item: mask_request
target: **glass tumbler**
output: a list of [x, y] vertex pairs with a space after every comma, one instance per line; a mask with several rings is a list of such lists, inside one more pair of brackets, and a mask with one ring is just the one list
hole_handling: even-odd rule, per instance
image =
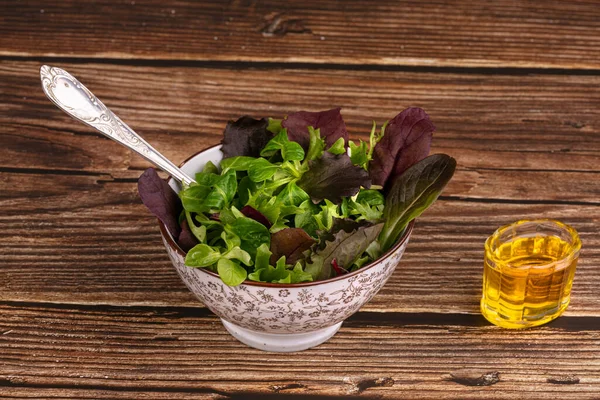
[[574, 228], [555, 220], [541, 219], [539, 220], [522, 220], [498, 229], [485, 243], [485, 256], [483, 280], [483, 293], [481, 301], [481, 311], [484, 317], [493, 324], [506, 328], [525, 328], [540, 325], [555, 319], [563, 313], [570, 301], [570, 295], [577, 262], [582, 242]]

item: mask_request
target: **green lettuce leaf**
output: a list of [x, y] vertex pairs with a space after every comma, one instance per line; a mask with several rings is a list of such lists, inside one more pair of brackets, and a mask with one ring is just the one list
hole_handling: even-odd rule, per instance
[[232, 171], [220, 177], [214, 184], [211, 191], [207, 195], [203, 202], [204, 211], [211, 212], [215, 212], [229, 205], [235, 196], [237, 188], [237, 181], [235, 172]]
[[283, 130], [273, 138], [270, 140], [260, 153], [264, 157], [272, 157], [277, 151], [281, 151], [281, 155], [284, 161], [300, 161], [304, 159], [305, 153], [301, 145], [296, 142], [288, 140], [287, 131]]
[[379, 238], [382, 250], [386, 251], [393, 246], [400, 237], [410, 221], [416, 218], [432, 204], [440, 194], [453, 175], [456, 165], [456, 160], [446, 154], [437, 154], [428, 157], [415, 164], [394, 180], [387, 195], [384, 213], [385, 224]]
[[337, 155], [342, 154], [346, 152], [346, 146], [345, 142], [343, 138], [339, 138], [339, 139], [335, 141], [327, 151], [335, 155]]
[[277, 134], [283, 129], [282, 124], [281, 126], [282, 121], [281, 119], [277, 119], [269, 118], [268, 123], [267, 130], [272, 133], [276, 135]]
[[333, 223], [335, 219], [343, 218], [343, 214], [339, 211], [341, 211], [339, 206], [326, 199], [323, 204], [320, 205], [321, 211], [315, 214], [314, 213], [314, 218], [320, 231], [328, 231], [332, 229]]
[[286, 267], [285, 257], [281, 257], [276, 263], [275, 267], [268, 265], [255, 271], [249, 275], [249, 279], [256, 281], [278, 283], [291, 283], [290, 272]]
[[218, 175], [220, 174], [219, 169], [213, 162], [209, 160], [205, 165], [202, 171], [202, 172], [206, 173], [210, 173]]
[[384, 209], [383, 205], [377, 206], [371, 206], [367, 203], [351, 201], [349, 203], [349, 214], [355, 217], [358, 221], [364, 220], [369, 221], [377, 221], [382, 218]]
[[348, 205], [348, 215], [354, 216], [356, 220], [360, 221], [363, 220], [375, 222], [382, 218], [384, 206], [384, 196], [379, 190], [367, 190], [361, 189], [359, 194], [347, 201]]
[[211, 187], [221, 178], [220, 174], [211, 172], [201, 171], [203, 172], [196, 173], [195, 176], [196, 183], [192, 183], [192, 186], [196, 185], [200, 186]]
[[301, 211], [295, 214], [294, 221], [294, 225], [299, 228], [301, 228], [305, 231], [312, 237], [316, 237], [316, 231], [320, 228], [314, 216], [320, 211], [320, 207], [316, 205], [310, 200], [306, 200], [301, 203], [299, 207]]
[[359, 139], [359, 145], [355, 144], [353, 141], [349, 141], [350, 154], [350, 158], [353, 164], [359, 166], [366, 170], [369, 161], [367, 143]]
[[277, 196], [277, 201], [283, 205], [290, 206], [298, 206], [304, 201], [309, 199], [308, 195], [303, 189], [299, 188], [295, 182], [289, 182]]
[[192, 267], [206, 267], [211, 265], [217, 262], [221, 258], [221, 254], [218, 250], [214, 249], [210, 246], [201, 243], [193, 247], [187, 254], [185, 260], [185, 265]]
[[252, 261], [250, 255], [245, 251], [240, 248], [241, 247], [236, 246], [229, 250], [221, 256], [224, 258], [230, 259], [230, 260], [234, 259], [239, 261], [245, 264], [246, 265], [250, 266], [252, 265]]
[[252, 258], [254, 258], [259, 247], [263, 244], [270, 245], [270, 234], [268, 229], [262, 224], [250, 218], [244, 217], [240, 217], [228, 226], [229, 230], [240, 238], [241, 242], [240, 247], [244, 250], [249, 253]]
[[266, 244], [262, 244], [258, 247], [255, 258], [254, 269], [256, 271], [267, 268], [270, 264], [270, 258], [272, 254], [269, 248]]
[[269, 230], [271, 234], [273, 234], [281, 230], [286, 229], [290, 226], [288, 225], [289, 221], [287, 218], [286, 218], [281, 218], [274, 224], [273, 224]]
[[263, 158], [258, 158], [253, 161], [249, 167], [248, 172], [248, 176], [252, 182], [259, 182], [264, 181], [271, 178], [280, 168], [279, 166], [271, 163]]
[[195, 221], [199, 222], [202, 226], [206, 226], [208, 230], [209, 229], [218, 228], [222, 228], [222, 220], [216, 220], [208, 218], [206, 215], [202, 214], [195, 214]]
[[384, 205], [385, 201], [384, 195], [378, 190], [368, 190], [362, 189], [358, 194], [355, 201], [359, 203], [365, 203], [371, 206]]
[[240, 171], [247, 171], [252, 165], [252, 164], [257, 158], [245, 156], [237, 156], [233, 157], [227, 158], [221, 161], [220, 165], [223, 171], [229, 170]]
[[194, 221], [190, 212], [184, 211], [185, 216], [187, 225], [190, 230], [196, 239], [201, 243], [206, 243], [206, 234], [207, 228], [205, 225], [197, 226]]
[[183, 208], [188, 212], [203, 213], [201, 212], [207, 211], [205, 206], [204, 201], [206, 197], [211, 190], [211, 188], [203, 185], [193, 185], [179, 192], [179, 196], [183, 205]]
[[256, 183], [250, 180], [249, 176], [243, 176], [238, 183], [238, 190], [236, 204], [241, 208], [247, 204], [249, 200], [251, 193], [257, 190]]
[[219, 275], [225, 284], [232, 286], [236, 286], [242, 283], [246, 279], [247, 275], [247, 270], [234, 261], [230, 260], [226, 258], [220, 258], [217, 265], [217, 270]]
[[205, 172], [195, 175], [200, 178], [199, 182], [190, 186], [179, 193], [183, 206], [186, 211], [199, 213], [206, 212], [215, 212], [230, 204], [236, 194], [237, 186], [237, 180], [234, 170], [221, 175], [217, 175], [206, 173]]
[[245, 207], [249, 206], [255, 209], [260, 213], [268, 220], [269, 224], [264, 223], [258, 219], [249, 215], [245, 215], [260, 222], [268, 228], [277, 222], [281, 214], [281, 203], [267, 191], [261, 188], [255, 191], [249, 198]]
[[309, 142], [308, 151], [304, 161], [306, 163], [311, 160], [319, 159], [322, 155], [325, 147], [325, 141], [321, 138], [319, 129], [315, 129], [309, 125], [308, 129], [309, 135]]
[[312, 275], [304, 271], [301, 264], [298, 261], [294, 267], [292, 271], [290, 271], [290, 283], [294, 283], [309, 282], [313, 280]]

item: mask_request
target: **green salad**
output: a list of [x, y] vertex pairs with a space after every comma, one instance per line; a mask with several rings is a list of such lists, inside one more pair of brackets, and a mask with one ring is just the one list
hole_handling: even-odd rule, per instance
[[209, 162], [195, 176], [195, 183], [183, 187], [175, 199], [153, 169], [146, 171], [139, 180], [139, 192], [144, 203], [164, 224], [186, 254], [185, 264], [190, 267], [207, 269], [217, 273], [227, 285], [236, 286], [247, 280], [290, 284], [328, 279], [354, 271], [376, 260], [400, 239], [408, 224], [434, 202], [452, 176], [456, 164], [454, 158], [441, 154], [428, 156], [434, 126], [421, 108], [408, 108], [378, 129], [374, 122], [368, 141], [350, 141], [339, 108], [317, 113], [301, 112], [291, 114], [283, 119], [255, 119], [243, 117], [227, 125], [222, 142], [223, 159], [218, 166]]

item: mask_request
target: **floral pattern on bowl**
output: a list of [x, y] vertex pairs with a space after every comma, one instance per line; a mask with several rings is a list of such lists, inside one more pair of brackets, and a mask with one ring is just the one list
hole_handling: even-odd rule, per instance
[[244, 283], [235, 287], [228, 286], [216, 275], [203, 270], [185, 266], [184, 257], [163, 238], [172, 262], [183, 281], [193, 294], [218, 316], [232, 323], [254, 331], [274, 333], [291, 333], [308, 332], [328, 327], [344, 320], [357, 311], [381, 289], [395, 269], [408, 243], [408, 238], [387, 257], [372, 265], [346, 277], [309, 284], [289, 285], [273, 284], [269, 286], [251, 283]]
[[[378, 260], [346, 275], [321, 281], [292, 284], [279, 284], [248, 281], [234, 287], [227, 286], [217, 274], [200, 268], [193, 268], [185, 266], [185, 254], [177, 245], [163, 224], [159, 222], [162, 238], [172, 263], [189, 290], [213, 312], [223, 320], [226, 328], [238, 339], [251, 346], [272, 351], [296, 351], [315, 346], [329, 339], [337, 330], [343, 321], [356, 312], [380, 290], [395, 270], [406, 248], [414, 223], [410, 223], [400, 241]], [[209, 160], [218, 165], [222, 158], [219, 145], [192, 156], [181, 167], [183, 171], [191, 175], [201, 170]], [[171, 178], [168, 182], [174, 190], [179, 191], [181, 187]]]

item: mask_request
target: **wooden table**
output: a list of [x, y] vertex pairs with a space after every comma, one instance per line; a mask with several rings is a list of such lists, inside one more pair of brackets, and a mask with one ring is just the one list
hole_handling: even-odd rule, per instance
[[[242, 1], [218, 2], [117, 0], [44, 2], [0, 0], [0, 396], [14, 398], [133, 399], [265, 399], [282, 397], [311, 398], [496, 399], [600, 399], [600, 3], [592, 1], [466, 1], [384, 2], [307, 0], [286, 5], [275, 1]], [[72, 120], [54, 107], [41, 92], [38, 71], [42, 63], [63, 67], [78, 77], [126, 121], [176, 163], [219, 140], [225, 122], [244, 114], [281, 117], [289, 112], [341, 106], [352, 136], [365, 138], [373, 119], [381, 123], [409, 105], [424, 107], [437, 125], [432, 151], [453, 154], [460, 166], [441, 199], [418, 221], [410, 245], [395, 274], [372, 302], [348, 320], [332, 341], [299, 354], [271, 354], [247, 348], [226, 333], [219, 320], [188, 292], [171, 266], [161, 242], [157, 223], [136, 197], [136, 179], [148, 164], [137, 156]], [[553, 217], [574, 225], [584, 240], [570, 307], [563, 317], [544, 327], [514, 332], [491, 326], [479, 314], [484, 239], [499, 226], [524, 217]]]

